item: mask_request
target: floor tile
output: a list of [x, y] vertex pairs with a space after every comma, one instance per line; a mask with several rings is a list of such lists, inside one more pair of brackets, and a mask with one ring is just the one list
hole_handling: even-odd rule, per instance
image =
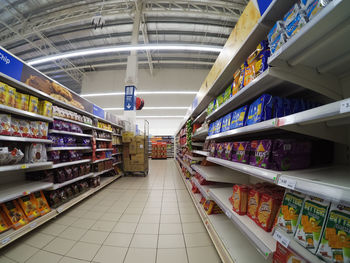
[[50, 235], [44, 234], [37, 231], [36, 232], [32, 232], [32, 233], [25, 237], [24, 242], [29, 245], [40, 249], [47, 245], [50, 241], [52, 241], [55, 237]]
[[27, 263], [56, 263], [60, 261], [63, 256], [56, 254], [48, 252], [42, 250], [38, 252], [31, 257], [30, 258], [30, 259], [25, 262]]
[[184, 223], [188, 223], [201, 222], [201, 220], [199, 216], [197, 215], [199, 214], [181, 214], [181, 222]]
[[123, 214], [119, 220], [119, 222], [132, 223], [137, 223], [139, 221], [140, 217], [140, 215], [134, 214]]
[[87, 261], [73, 258], [69, 257], [64, 257], [58, 262], [61, 263], [88, 263], [91, 261]]
[[130, 248], [127, 253], [124, 263], [154, 263], [156, 260], [156, 249], [150, 249], [134, 248]]
[[160, 229], [159, 234], [182, 234], [182, 225], [179, 223], [175, 224], [160, 224]]
[[196, 233], [206, 233], [206, 230], [203, 224], [204, 223], [182, 223], [183, 231], [185, 234]]
[[126, 214], [138, 214], [138, 215], [142, 214], [143, 208], [144, 207], [128, 207], [125, 211]]
[[161, 211], [162, 216], [163, 214], [168, 215], [178, 215], [179, 213], [179, 209], [177, 208], [165, 208], [163, 207]]
[[161, 212], [161, 207], [153, 208], [147, 207], [149, 208], [144, 208], [143, 213], [143, 215], [153, 215], [151, 214], [159, 215]]
[[145, 214], [141, 216], [139, 223], [159, 223], [160, 219], [160, 215], [154, 215], [156, 214], [151, 215], [147, 215]]
[[210, 247], [197, 247], [187, 248], [187, 252], [189, 261], [189, 263], [220, 263], [221, 261], [214, 247], [212, 246], [208, 246]]
[[116, 247], [110, 246], [102, 246], [97, 253], [93, 259], [94, 262], [105, 263], [123, 263], [125, 257], [128, 250], [127, 248]]
[[177, 235], [176, 234], [172, 235], [159, 235], [158, 246], [158, 248], [183, 248], [185, 247], [184, 238], [182, 234], [181, 235]]
[[86, 229], [90, 229], [92, 225], [94, 225], [97, 221], [94, 219], [89, 219], [81, 218], [75, 222], [70, 226], [73, 227], [74, 227]]
[[4, 251], [1, 252], [5, 254], [3, 255], [17, 262], [24, 262], [30, 258], [32, 256], [39, 251], [38, 249], [33, 247], [26, 244], [13, 244], [9, 246], [11, 247], [6, 247]]
[[90, 243], [98, 244], [102, 244], [105, 240], [109, 234], [108, 232], [97, 231], [93, 230], [88, 230], [82, 237], [80, 240], [80, 241]]
[[117, 233], [110, 233], [106, 240], [105, 240], [103, 244], [105, 245], [121, 247], [129, 247], [133, 234]]
[[106, 214], [105, 212], [101, 218], [102, 219], [108, 221], [115, 221], [115, 222], [119, 220], [122, 214], [123, 213], [113, 212], [106, 212]]
[[157, 252], [157, 263], [186, 263], [188, 262], [187, 257], [186, 248], [176, 249], [172, 248], [174, 249], [158, 249]]
[[76, 242], [75, 241], [61, 238], [56, 238], [53, 240], [47, 245], [42, 249], [49, 252], [56, 253], [61, 255], [65, 255], [73, 246]]
[[47, 234], [56, 236], [63, 232], [67, 227], [66, 225], [62, 225], [54, 223], [50, 223], [46, 225], [44, 225], [41, 229], [40, 227], [40, 232]]
[[91, 230], [105, 231], [108, 232], [112, 231], [112, 230], [114, 227], [116, 223], [117, 222], [110, 221], [100, 220], [96, 222], [91, 228]]
[[101, 216], [102, 218], [103, 212], [97, 212], [89, 211], [84, 214], [84, 218], [89, 219], [96, 220], [100, 218]]
[[145, 223], [141, 223], [137, 226], [135, 234], [153, 234], [157, 235], [159, 230], [159, 224]]
[[158, 235], [151, 235], [135, 234], [131, 242], [130, 247], [139, 248], [157, 248]]
[[206, 233], [192, 233], [190, 234], [184, 234], [185, 237], [186, 247], [198, 247], [207, 246], [211, 246], [213, 245], [211, 240], [208, 234]]
[[78, 240], [85, 234], [87, 230], [82, 228], [72, 227], [67, 227], [62, 233], [57, 236], [65, 239]]
[[0, 254], [0, 262], [3, 263], [15, 263], [17, 262], [13, 260], [4, 256], [1, 256]]
[[100, 247], [100, 245], [82, 242], [77, 242], [72, 248], [66, 255], [66, 256], [70, 257], [84, 260], [91, 261], [96, 254]]
[[114, 228], [113, 228], [112, 232], [125, 233], [129, 233], [133, 234], [134, 233], [136, 229], [137, 223], [128, 223], [118, 222]]
[[163, 224], [176, 223], [181, 223], [180, 218], [181, 217], [177, 214], [178, 215], [168, 215], [162, 214], [161, 217], [161, 221], [159, 221]]
[[80, 218], [78, 217], [76, 217], [67, 215], [63, 214], [65, 215], [61, 215], [57, 217], [58, 218], [53, 221], [53, 222], [58, 223], [60, 224], [69, 226], [75, 222]]

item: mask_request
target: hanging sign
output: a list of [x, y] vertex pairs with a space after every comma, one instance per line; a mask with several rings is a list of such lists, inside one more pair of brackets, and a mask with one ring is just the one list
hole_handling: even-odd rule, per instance
[[125, 91], [124, 106], [124, 110], [127, 111], [131, 111], [135, 110], [135, 93], [136, 87], [134, 86], [125, 86]]

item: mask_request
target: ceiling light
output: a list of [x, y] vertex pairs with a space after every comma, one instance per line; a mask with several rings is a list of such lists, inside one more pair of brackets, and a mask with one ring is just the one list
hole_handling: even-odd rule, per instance
[[215, 46], [193, 45], [136, 45], [138, 46], [130, 45], [123, 46], [115, 47], [95, 48], [80, 50], [70, 52], [62, 53], [58, 55], [53, 55], [35, 59], [27, 62], [30, 65], [35, 65], [57, 60], [59, 59], [77, 57], [82, 56], [86, 56], [99, 54], [121, 52], [137, 51], [158, 50], [170, 50], [193, 51], [199, 51], [219, 53], [223, 48]]
[[185, 116], [178, 115], [174, 115], [172, 116], [136, 116], [136, 118], [137, 118], [141, 119], [140, 118], [144, 119], [149, 118], [174, 118], [183, 119], [184, 117]]
[[[136, 94], [139, 95], [151, 95], [149, 94], [156, 95], [194, 95], [198, 93], [197, 91], [136, 91]], [[124, 92], [115, 92], [113, 93], [99, 93], [83, 94], [80, 96], [85, 97], [91, 97], [110, 96], [124, 96]]]
[[[187, 109], [190, 107], [143, 107], [143, 109], [148, 110], [174, 110], [172, 109], [176, 110]], [[103, 108], [103, 110], [124, 110], [124, 108]]]

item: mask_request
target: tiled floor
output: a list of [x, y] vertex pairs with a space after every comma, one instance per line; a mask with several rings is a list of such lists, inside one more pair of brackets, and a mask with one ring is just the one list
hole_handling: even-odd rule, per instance
[[113, 263], [212, 263], [221, 262], [211, 241], [177, 170], [173, 160], [158, 160], [150, 162], [150, 172], [148, 177], [127, 177], [119, 179], [99, 192], [68, 211], [0, 251], [0, 263], [14, 262], [47, 263], [82, 263], [86, 262]]

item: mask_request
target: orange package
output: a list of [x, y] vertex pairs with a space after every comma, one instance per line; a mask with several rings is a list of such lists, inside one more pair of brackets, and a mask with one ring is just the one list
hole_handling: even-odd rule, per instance
[[260, 200], [261, 194], [258, 189], [251, 189], [249, 190], [248, 199], [248, 206], [247, 215], [252, 219], [255, 221], [256, 220], [256, 216]]
[[40, 216], [40, 213], [38, 209], [36, 200], [35, 200], [34, 196], [28, 195], [26, 196], [20, 197], [18, 200], [18, 202], [28, 219], [31, 221]]
[[30, 196], [35, 199], [36, 203], [36, 206], [39, 211], [41, 215], [41, 216], [46, 214], [51, 211], [51, 209], [42, 191], [41, 191], [30, 194], [32, 195]]
[[3, 204], [2, 203], [2, 208], [6, 216], [7, 223], [13, 227], [14, 229], [18, 229], [25, 225], [29, 222], [27, 218], [23, 212], [21, 208], [16, 200], [12, 200], [14, 201], [9, 201]]
[[5, 231], [10, 228], [10, 227], [6, 221], [5, 217], [6, 219], [6, 217], [1, 208], [0, 206], [0, 233], [4, 232]]
[[213, 201], [209, 200], [208, 200], [204, 203], [203, 207], [206, 212], [208, 215], [215, 214], [219, 214], [223, 213], [223, 212], [219, 206]]
[[240, 88], [239, 80], [241, 72], [241, 71], [239, 68], [234, 74], [234, 80], [232, 86], [232, 94], [231, 96], [235, 95], [239, 90]]
[[280, 206], [281, 202], [280, 196], [269, 194], [264, 193], [261, 197], [259, 206], [257, 212], [256, 219], [256, 223], [265, 230], [265, 231], [270, 232], [273, 226], [274, 221]]
[[245, 185], [234, 185], [233, 190], [233, 194], [229, 199], [233, 206], [233, 210], [240, 215], [245, 215], [247, 211], [248, 190], [248, 187]]

